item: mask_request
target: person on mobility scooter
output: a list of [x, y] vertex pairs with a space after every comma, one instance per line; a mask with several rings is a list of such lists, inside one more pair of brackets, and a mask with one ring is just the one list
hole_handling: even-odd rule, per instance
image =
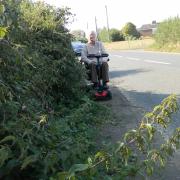
[[110, 98], [111, 100], [111, 92], [107, 89], [109, 88], [107, 84], [109, 81], [109, 67], [107, 62], [109, 61], [108, 55], [103, 45], [100, 41], [97, 41], [97, 37], [95, 32], [93, 31], [91, 31], [89, 35], [89, 41], [84, 47], [82, 50], [81, 55], [81, 61], [85, 63], [85, 65], [90, 71], [90, 77], [93, 84], [94, 89], [97, 90], [95, 97], [100, 99]]

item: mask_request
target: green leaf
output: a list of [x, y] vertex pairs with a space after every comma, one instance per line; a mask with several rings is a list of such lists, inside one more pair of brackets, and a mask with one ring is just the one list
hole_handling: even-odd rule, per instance
[[89, 156], [88, 158], [88, 164], [91, 165], [92, 165], [92, 160]]
[[69, 172], [70, 175], [69, 176], [70, 178], [75, 175], [76, 172], [87, 170], [90, 166], [87, 164], [77, 164], [73, 165], [70, 169]]
[[58, 174], [57, 172], [56, 179], [57, 180], [66, 180], [69, 174], [68, 172], [59, 172]]
[[162, 167], [165, 167], [166, 161], [162, 156], [159, 156], [159, 160]]
[[117, 143], [119, 144], [119, 145], [115, 151], [115, 153], [118, 153], [120, 150], [125, 144], [122, 142]]
[[124, 138], [123, 138], [125, 142], [127, 142], [134, 139], [137, 132], [137, 130], [134, 130], [134, 129], [130, 131], [126, 133], [125, 132]]
[[0, 5], [0, 14], [3, 14], [5, 10], [5, 9], [4, 5]]
[[95, 156], [95, 160], [98, 159], [106, 159], [107, 157], [107, 153], [103, 151], [98, 151], [100, 152], [97, 152]]
[[7, 31], [7, 28], [5, 27], [0, 27], [0, 38], [2, 38], [6, 35]]
[[153, 172], [154, 169], [153, 166], [148, 166], [146, 169], [146, 171], [149, 177], [150, 176], [151, 176]]
[[2, 146], [2, 148], [0, 150], [0, 167], [2, 167], [3, 166], [5, 161], [10, 157], [10, 149], [8, 147]]
[[111, 177], [107, 175], [104, 177], [104, 180], [112, 180], [112, 177]]
[[16, 138], [14, 137], [16, 136], [12, 136], [11, 135], [7, 136], [0, 141], [0, 143], [3, 143], [9, 141], [13, 141], [14, 142]]
[[25, 169], [28, 165], [33, 163], [33, 162], [37, 161], [37, 155], [32, 155], [27, 157], [26, 156], [25, 161], [24, 159], [22, 166], [21, 164], [21, 169]]

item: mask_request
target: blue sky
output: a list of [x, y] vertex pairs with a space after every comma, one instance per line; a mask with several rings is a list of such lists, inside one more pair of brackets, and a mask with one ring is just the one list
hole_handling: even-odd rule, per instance
[[[146, 24], [150, 23], [154, 20], [160, 22], [170, 17], [174, 17], [178, 15], [180, 16], [180, 0], [151, 0], [147, 1], [143, 0], [120, 0], [122, 1], [114, 0], [92, 0], [88, 1], [78, 0], [43, 0], [46, 2], [57, 7], [61, 7], [66, 6], [71, 8], [72, 13], [76, 14], [75, 18], [73, 23], [69, 24], [68, 27], [70, 30], [74, 30], [79, 29], [86, 31], [95, 30], [95, 15], [97, 19], [97, 25], [99, 28], [107, 26], [106, 13], [105, 5], [107, 5], [109, 24], [109, 28], [114, 28], [121, 29], [127, 22], [131, 22], [136, 25], [138, 29], [142, 24]], [[88, 23], [88, 28], [86, 27]]]

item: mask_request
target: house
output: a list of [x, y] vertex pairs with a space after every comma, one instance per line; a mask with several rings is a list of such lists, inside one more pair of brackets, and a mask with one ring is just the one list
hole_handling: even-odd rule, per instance
[[141, 27], [137, 29], [141, 36], [152, 36], [155, 32], [159, 23], [155, 22], [157, 21], [152, 21], [152, 23], [150, 24], [145, 24], [141, 26]]

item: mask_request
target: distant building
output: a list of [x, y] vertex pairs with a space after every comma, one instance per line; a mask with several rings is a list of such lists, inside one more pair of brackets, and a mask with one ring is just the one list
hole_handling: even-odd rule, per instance
[[152, 21], [152, 23], [150, 24], [145, 24], [141, 26], [141, 27], [137, 29], [141, 35], [142, 36], [152, 36], [155, 32], [159, 23], [155, 22], [157, 21]]

